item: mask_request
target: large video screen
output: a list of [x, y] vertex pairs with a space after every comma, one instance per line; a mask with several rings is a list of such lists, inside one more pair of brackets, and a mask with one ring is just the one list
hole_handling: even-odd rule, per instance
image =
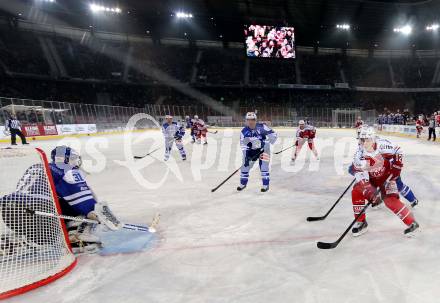
[[261, 25], [246, 25], [244, 30], [246, 53], [248, 57], [263, 58], [269, 58], [292, 59], [296, 58], [295, 45], [294, 28], [292, 27], [271, 26]]

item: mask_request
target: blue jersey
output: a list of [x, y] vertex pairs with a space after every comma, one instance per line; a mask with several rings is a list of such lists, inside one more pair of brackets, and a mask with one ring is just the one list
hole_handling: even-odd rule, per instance
[[257, 123], [255, 128], [253, 129], [247, 126], [242, 129], [241, 134], [240, 142], [241, 148], [243, 152], [258, 153], [262, 149], [269, 148], [269, 144], [274, 144], [277, 139], [277, 134], [270, 128], [266, 124], [262, 123]]
[[178, 137], [182, 138], [184, 136], [185, 132], [185, 130], [183, 126], [181, 126], [176, 122], [169, 123], [165, 122], [162, 127], [162, 132], [165, 138], [165, 139], [169, 139], [173, 138]]
[[193, 123], [191, 118], [186, 118], [186, 128], [192, 128]]
[[57, 195], [59, 199], [63, 214], [75, 216], [81, 215], [86, 216], [89, 212], [93, 211], [96, 203], [97, 203], [90, 188], [85, 181], [84, 174], [78, 169], [66, 165], [65, 167], [61, 168], [51, 162], [50, 167]]

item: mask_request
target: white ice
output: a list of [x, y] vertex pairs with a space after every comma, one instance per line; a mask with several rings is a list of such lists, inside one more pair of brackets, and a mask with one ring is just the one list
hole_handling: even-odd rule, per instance
[[[136, 155], [146, 154], [153, 143], [159, 147], [161, 135], [157, 132], [138, 133], [133, 135], [134, 140], [149, 136], [156, 140], [141, 140], [130, 143], [120, 135], [63, 140], [76, 144], [84, 155], [86, 169], [90, 171], [88, 181], [102, 200], [106, 200], [118, 216], [127, 222], [147, 224], [157, 212], [162, 216], [159, 227], [160, 245], [154, 250], [142, 253], [105, 257], [80, 255], [77, 267], [69, 274], [56, 282], [10, 300], [10, 302], [106, 302], [211, 302], [259, 302], [346, 303], [380, 302], [419, 303], [440, 302], [440, 263], [439, 258], [440, 232], [440, 188], [440, 149], [438, 144], [410, 138], [387, 137], [400, 144], [405, 153], [404, 182], [412, 187], [421, 202], [414, 212], [422, 231], [410, 240], [402, 235], [404, 226], [396, 216], [386, 209], [368, 211], [369, 231], [361, 237], [355, 239], [349, 234], [335, 250], [318, 250], [316, 241], [335, 241], [353, 219], [350, 191], [326, 220], [321, 222], [306, 222], [305, 217], [324, 214], [352, 180], [346, 169], [356, 145], [353, 130], [331, 130], [319, 129], [317, 146], [322, 155], [320, 162], [311, 159], [307, 149], [307, 159], [300, 158], [294, 167], [289, 165], [291, 150], [272, 156], [271, 189], [268, 193], [261, 193], [258, 171], [254, 169], [247, 189], [239, 194], [235, 189], [238, 184], [238, 174], [215, 193], [209, 191], [232, 172], [240, 162], [237, 156], [238, 130], [221, 131], [216, 135], [209, 135], [210, 144], [206, 146], [187, 144], [188, 161], [182, 163], [175, 149], [169, 167], [162, 162], [163, 150], [154, 153], [156, 159], [150, 157], [123, 165], [126, 160], [124, 148], [129, 144]], [[277, 151], [293, 142], [294, 130], [279, 130], [280, 140], [273, 150]], [[49, 153], [57, 141], [35, 142], [32, 146], [40, 146]], [[166, 176], [160, 188], [146, 188], [161, 179]], [[131, 171], [146, 166], [137, 173]]]

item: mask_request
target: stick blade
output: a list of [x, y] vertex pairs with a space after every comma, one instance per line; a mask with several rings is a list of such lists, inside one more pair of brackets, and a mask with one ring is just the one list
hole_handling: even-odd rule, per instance
[[326, 218], [323, 216], [321, 217], [308, 217], [305, 219], [309, 222], [318, 221], [324, 220]]
[[145, 157], [139, 156], [134, 156], [134, 159], [141, 159]]
[[331, 243], [321, 242], [317, 242], [317, 247], [320, 249], [333, 249], [339, 244], [336, 242]]

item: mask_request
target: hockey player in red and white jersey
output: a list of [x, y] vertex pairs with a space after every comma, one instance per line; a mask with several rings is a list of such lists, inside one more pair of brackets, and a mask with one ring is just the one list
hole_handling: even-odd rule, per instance
[[300, 120], [299, 122], [299, 126], [296, 133], [295, 149], [293, 154], [292, 157], [292, 163], [294, 163], [296, 159], [304, 144], [305, 143], [307, 142], [310, 150], [311, 150], [317, 160], [319, 160], [318, 154], [314, 144], [314, 139], [316, 135], [316, 130], [314, 126], [310, 125], [306, 125], [304, 120]]
[[207, 141], [207, 133], [208, 131], [207, 126], [203, 120], [201, 119], [196, 115], [194, 116], [194, 120], [193, 127], [195, 132], [196, 138], [196, 143], [201, 144], [203, 141], [203, 144], [208, 144]]
[[421, 138], [420, 137], [422, 133], [424, 124], [424, 120], [422, 115], [420, 115], [416, 121], [416, 132], [417, 138]]
[[[352, 199], [353, 209], [355, 217], [362, 211], [366, 204], [366, 200], [373, 203], [373, 205], [381, 200], [377, 194], [379, 188], [379, 194], [387, 207], [399, 217], [407, 227], [403, 233], [410, 236], [419, 226], [415, 220], [410, 208], [400, 201], [398, 187], [395, 181], [399, 178], [403, 165], [403, 153], [399, 146], [385, 139], [377, 138], [373, 127], [363, 127], [360, 132], [359, 146], [353, 161], [353, 166], [356, 182], [352, 189]], [[357, 236], [363, 234], [368, 226], [365, 213], [359, 217], [352, 230], [352, 235]]]
[[357, 119], [357, 120], [354, 127], [356, 129], [357, 133], [357, 139], [359, 139], [359, 134], [362, 127], [363, 125], [364, 127], [364, 122], [360, 116]]

